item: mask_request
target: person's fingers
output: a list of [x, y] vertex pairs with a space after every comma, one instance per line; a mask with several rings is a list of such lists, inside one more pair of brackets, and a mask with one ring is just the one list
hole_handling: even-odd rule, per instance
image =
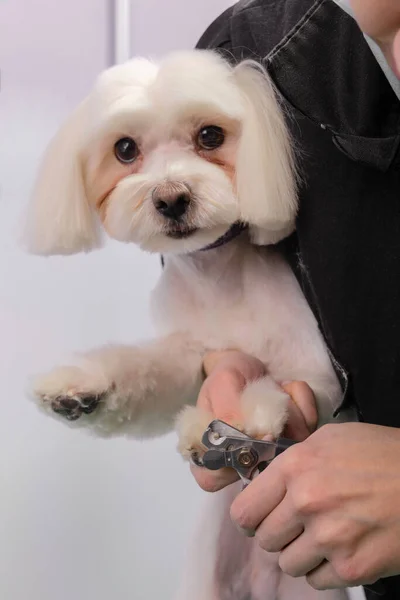
[[279, 565], [282, 571], [293, 577], [298, 577], [303, 576], [322, 565], [325, 560], [324, 556], [315, 545], [312, 537], [306, 531], [281, 551], [279, 558]]
[[305, 421], [302, 413], [299, 408], [294, 401], [290, 398], [288, 405], [288, 418], [282, 435], [286, 438], [298, 442], [305, 440], [310, 434], [310, 432]]
[[203, 368], [206, 376], [209, 376], [216, 368], [221, 366], [225, 361], [229, 361], [233, 359], [238, 352], [234, 350], [225, 350], [223, 351], [213, 351], [206, 353], [203, 359]]
[[286, 427], [285, 426], [284, 436], [295, 441], [302, 441], [307, 438], [310, 434], [314, 432], [317, 426], [318, 418], [317, 409], [314, 395], [307, 383], [300, 381], [295, 381], [286, 384], [282, 384], [283, 389], [290, 395], [291, 399], [288, 406], [289, 414]]
[[190, 468], [195, 479], [200, 488], [208, 492], [215, 492], [220, 490], [233, 483], [239, 479], [239, 477], [234, 469], [224, 468], [217, 471], [211, 471], [204, 468], [196, 466], [192, 464]]
[[341, 579], [330, 562], [325, 560], [318, 566], [310, 571], [306, 576], [307, 581], [310, 586], [317, 590], [322, 590], [344, 588], [349, 585]]
[[233, 426], [241, 426], [243, 418], [241, 407], [241, 396], [244, 388], [250, 381], [262, 377], [265, 373], [265, 367], [261, 361], [249, 355], [236, 351], [216, 352], [207, 354], [204, 360], [204, 367], [208, 376], [202, 387], [198, 399], [197, 406], [213, 414], [216, 418], [224, 421]]
[[241, 426], [243, 418], [241, 408], [241, 395], [246, 383], [244, 376], [238, 371], [233, 369], [214, 370], [203, 385], [198, 397], [197, 406], [213, 415], [217, 419], [227, 422], [233, 426]]
[[266, 370], [264, 364], [258, 359], [241, 351], [233, 350], [228, 350], [224, 351], [213, 351], [206, 354], [203, 359], [203, 365], [204, 371], [207, 376], [216, 370], [228, 368], [231, 369], [237, 369], [244, 376], [247, 381], [253, 380], [263, 376]]
[[[204, 370], [208, 376], [202, 387], [198, 399], [197, 406], [210, 413], [217, 419], [224, 421], [237, 428], [242, 430], [243, 420], [241, 399], [244, 388], [249, 382], [264, 376], [266, 371], [264, 364], [256, 358], [238, 351], [231, 350], [222, 352], [211, 352], [206, 355], [203, 362]], [[317, 420], [315, 401], [312, 391], [306, 383], [294, 381], [281, 386], [293, 398], [289, 404], [289, 417], [284, 436], [297, 441], [302, 441], [315, 429]], [[223, 469], [213, 472], [192, 465], [192, 472], [200, 487], [208, 491], [216, 491], [232, 483], [238, 479], [237, 475], [232, 469]]]
[[277, 507], [269, 514], [267, 518], [263, 520], [257, 529], [256, 534], [256, 538], [260, 546], [265, 550], [269, 552], [279, 552], [304, 532], [304, 525], [302, 521], [294, 511], [291, 502], [286, 495]]
[[[226, 422], [239, 429], [242, 429], [243, 419], [241, 407], [241, 395], [248, 380], [238, 368], [240, 364], [249, 366], [246, 375], [254, 375], [264, 370], [263, 364], [252, 363], [248, 363], [246, 355], [238, 355], [224, 353], [224, 368], [215, 366], [210, 375], [204, 384], [198, 398], [198, 406], [210, 413], [216, 418]], [[282, 386], [292, 399], [289, 404], [289, 413], [288, 422], [284, 432], [284, 436], [295, 441], [302, 441], [307, 438], [315, 427], [316, 413], [314, 396], [308, 385], [303, 382], [292, 382]], [[238, 480], [238, 476], [236, 472], [229, 468], [212, 471], [192, 465], [192, 473], [197, 483], [203, 490], [211, 492], [217, 491]]]
[[280, 457], [277, 458], [237, 496], [231, 506], [230, 515], [234, 523], [242, 529], [248, 531], [256, 531], [260, 525], [277, 506], [281, 503], [285, 496], [286, 492], [286, 487], [285, 478], [280, 468], [275, 466]]

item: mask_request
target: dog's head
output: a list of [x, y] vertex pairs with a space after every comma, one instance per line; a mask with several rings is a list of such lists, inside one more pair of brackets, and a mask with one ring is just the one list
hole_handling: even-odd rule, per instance
[[101, 245], [102, 231], [119, 241], [136, 243], [143, 249], [154, 252], [191, 252], [213, 243], [237, 221], [248, 223], [254, 243], [274, 243], [292, 231], [297, 207], [293, 153], [285, 122], [270, 80], [259, 64], [245, 62], [233, 67], [214, 52], [195, 50], [171, 55], [159, 64], [143, 59], [135, 59], [107, 70], [100, 76], [93, 90], [66, 122], [50, 144], [41, 167], [28, 217], [27, 243], [31, 252], [39, 254], [67, 254], [90, 250]]

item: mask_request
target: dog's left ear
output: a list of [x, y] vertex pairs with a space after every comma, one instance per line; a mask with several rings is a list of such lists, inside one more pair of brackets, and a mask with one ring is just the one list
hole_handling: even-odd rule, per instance
[[254, 61], [245, 61], [234, 67], [233, 74], [235, 81], [243, 96], [245, 111], [237, 157], [236, 175], [237, 179], [237, 189], [242, 220], [249, 224], [254, 244], [273, 244], [293, 232], [297, 209], [296, 170], [292, 142], [273, 83], [262, 66]]

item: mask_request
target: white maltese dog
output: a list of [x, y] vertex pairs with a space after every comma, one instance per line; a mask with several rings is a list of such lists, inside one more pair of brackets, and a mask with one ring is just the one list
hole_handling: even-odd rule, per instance
[[[34, 392], [39, 405], [58, 418], [101, 435], [153, 436], [169, 431], [178, 421], [179, 447], [183, 457], [202, 451], [201, 436], [212, 418], [194, 407], [203, 378], [202, 360], [206, 350], [236, 348], [258, 357], [268, 368], [268, 376], [249, 384], [242, 395], [243, 422], [234, 424], [253, 436], [280, 436], [287, 418], [288, 397], [279, 385], [282, 381], [305, 380], [315, 392], [321, 424], [332, 419], [332, 413], [341, 400], [341, 390], [316, 321], [289, 267], [271, 245], [293, 232], [297, 208], [295, 165], [291, 141], [273, 85], [261, 66], [247, 60], [233, 67], [215, 52], [198, 50], [175, 53], [158, 64], [139, 58], [106, 70], [99, 78], [91, 94], [83, 101], [51, 142], [41, 167], [29, 215], [27, 233], [30, 251], [39, 254], [70, 254], [99, 248], [104, 231], [113, 238], [165, 256], [165, 266], [151, 302], [161, 337], [139, 346], [107, 346], [82, 354], [67, 366], [56, 368], [36, 381]], [[315, 592], [303, 579], [294, 580], [280, 572], [277, 559], [234, 530], [229, 521], [229, 505], [235, 486], [212, 497], [222, 501], [221, 511], [215, 505], [195, 545], [199, 555], [192, 559], [180, 597], [185, 600], [302, 600], [343, 598], [344, 591]]]

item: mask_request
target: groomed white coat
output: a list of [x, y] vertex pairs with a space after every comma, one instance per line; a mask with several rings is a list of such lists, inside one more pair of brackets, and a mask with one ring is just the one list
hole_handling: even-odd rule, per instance
[[[269, 375], [248, 385], [242, 397], [244, 419], [240, 426], [252, 436], [280, 435], [286, 422], [288, 398], [278, 383], [304, 379], [316, 394], [320, 424], [332, 420], [332, 413], [341, 400], [341, 390], [316, 321], [288, 265], [271, 245], [293, 232], [297, 210], [296, 173], [293, 148], [277, 95], [263, 67], [247, 61], [233, 67], [214, 52], [198, 50], [172, 54], [158, 64], [139, 57], [102, 73], [90, 95], [78, 107], [51, 142], [42, 163], [27, 218], [25, 239], [30, 252], [46, 255], [86, 252], [101, 246], [103, 235], [165, 255], [165, 267], [151, 300], [159, 337], [141, 346], [106, 346], [72, 358], [69, 365], [57, 367], [36, 379], [33, 392], [39, 407], [72, 426], [85, 428], [101, 436], [155, 436], [177, 426], [180, 452], [188, 459], [193, 451], [201, 451], [200, 436], [213, 416], [200, 413], [194, 405], [203, 378], [202, 359], [206, 350], [236, 348], [249, 353], [264, 361]], [[229, 504], [237, 489], [233, 486], [211, 497], [206, 523], [198, 532], [180, 594], [180, 600], [338, 600], [346, 597], [344, 591], [314, 591], [303, 578], [292, 579], [280, 571], [276, 557], [259, 549], [254, 541], [239, 534], [229, 522]], [[249, 228], [224, 245], [204, 251], [240, 221]]]

